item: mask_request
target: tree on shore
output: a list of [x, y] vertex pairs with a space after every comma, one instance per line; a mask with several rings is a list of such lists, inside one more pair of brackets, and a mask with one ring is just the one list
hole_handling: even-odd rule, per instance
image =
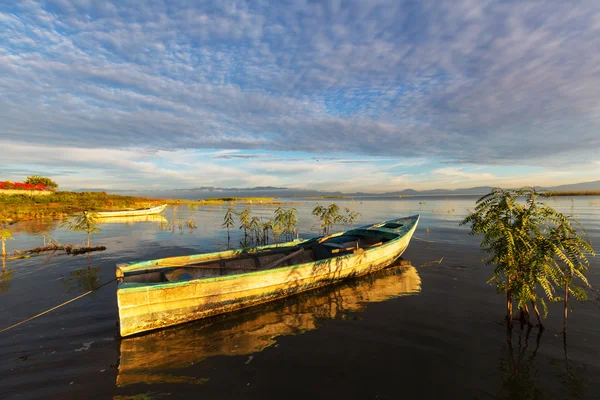
[[27, 184], [42, 184], [46, 187], [50, 189], [54, 190], [58, 189], [58, 185], [56, 182], [49, 178], [40, 176], [28, 176], [25, 181], [24, 183]]
[[[529, 322], [529, 303], [536, 314], [539, 324], [543, 329], [538, 303], [542, 305], [546, 315], [547, 309], [544, 299], [538, 295], [538, 287], [549, 301], [563, 300], [565, 305], [564, 316], [564, 327], [566, 331], [567, 307], [569, 293], [579, 299], [585, 298], [585, 289], [572, 286], [573, 279], [579, 279], [588, 287], [587, 280], [584, 275], [589, 264], [587, 255], [595, 256], [592, 245], [578, 234], [572, 223], [578, 223], [573, 216], [565, 216], [538, 199], [549, 196], [530, 187], [519, 189], [504, 190], [497, 188], [477, 201], [475, 210], [466, 217], [460, 224], [471, 224], [471, 234], [484, 234], [481, 246], [489, 255], [485, 260], [488, 265], [495, 265], [494, 274], [489, 282], [495, 282], [498, 292], [506, 294], [507, 322], [511, 326], [513, 315], [513, 302], [516, 302], [522, 320]], [[564, 298], [555, 295], [557, 290], [564, 286]]]
[[87, 232], [87, 247], [90, 248], [91, 246], [91, 234], [97, 233], [101, 231], [101, 228], [98, 227], [97, 214], [92, 212], [83, 212], [72, 219], [63, 224], [67, 229], [72, 231], [79, 232]]

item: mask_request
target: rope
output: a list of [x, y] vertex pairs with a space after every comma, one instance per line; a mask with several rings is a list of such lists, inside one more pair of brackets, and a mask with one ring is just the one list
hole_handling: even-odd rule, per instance
[[419, 238], [415, 236], [411, 237], [416, 240], [417, 240], [430, 243], [437, 243], [434, 241], [432, 241]]
[[39, 317], [48, 313], [77, 300], [88, 295], [93, 292], [98, 290], [103, 287], [117, 280], [116, 278], [103, 284], [92, 290], [78, 296], [65, 302], [31, 317], [1, 330], [0, 329], [0, 333], [2, 333], [23, 324]]

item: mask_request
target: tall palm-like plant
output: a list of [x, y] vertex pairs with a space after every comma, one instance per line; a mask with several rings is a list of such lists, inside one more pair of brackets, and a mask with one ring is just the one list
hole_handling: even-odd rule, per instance
[[[548, 196], [538, 192], [533, 188], [528, 187], [516, 190], [505, 190], [497, 188], [477, 201], [476, 208], [460, 224], [471, 224], [471, 234], [484, 234], [481, 246], [489, 254], [485, 263], [495, 265], [494, 275], [489, 282], [495, 282], [499, 292], [504, 292], [506, 296], [507, 316], [508, 323], [512, 324], [513, 302], [515, 300], [523, 318], [528, 315], [528, 302], [532, 305], [541, 327], [541, 319], [537, 304], [541, 303], [546, 314], [547, 308], [543, 298], [538, 296], [537, 289], [541, 288], [547, 299], [556, 300], [555, 293], [558, 287], [565, 285], [565, 304], [569, 293], [575, 293], [581, 298], [581, 292], [570, 287], [573, 278], [578, 278], [587, 284], [584, 274], [588, 264], [586, 254], [594, 255], [591, 245], [582, 238], [573, 227], [571, 223], [573, 219], [558, 212], [537, 198]], [[567, 313], [565, 308], [565, 327]]]
[[344, 218], [339, 212], [339, 207], [336, 203], [332, 203], [326, 208], [317, 204], [313, 210], [311, 214], [319, 217], [320, 221], [320, 227], [324, 236], [328, 233], [334, 225], [344, 220]]
[[87, 247], [90, 248], [91, 246], [91, 235], [99, 232], [102, 230], [98, 226], [97, 213], [91, 212], [83, 212], [65, 223], [63, 225], [69, 230], [77, 232], [87, 232]]
[[230, 207], [229, 207], [226, 212], [225, 216], [224, 217], [224, 221], [222, 225], [223, 228], [227, 229], [228, 237], [228, 248], [230, 244], [230, 229], [234, 227], [235, 223], [233, 218], [233, 214], [235, 214], [235, 210]]
[[250, 209], [246, 208], [245, 209], [238, 214], [238, 215], [240, 219], [240, 225], [239, 229], [243, 229], [244, 231], [244, 243], [248, 242], [247, 241], [248, 232], [250, 229], [251, 216], [251, 212]]
[[285, 212], [285, 222], [284, 220], [285, 228], [285, 232], [288, 237], [288, 240], [292, 240], [297, 233], [296, 225], [298, 222], [297, 210], [295, 208], [291, 208]]
[[286, 217], [287, 219], [286, 210], [282, 207], [278, 207], [274, 213], [274, 218], [272, 221], [271, 228], [275, 237], [280, 238], [281, 235], [285, 233]]
[[260, 240], [261, 228], [261, 221], [259, 217], [255, 216], [254, 216], [250, 219], [249, 224], [249, 230], [251, 234], [251, 240], [253, 240], [258, 244]]
[[272, 227], [273, 221], [271, 220], [264, 222], [261, 223], [262, 234], [263, 236], [263, 244], [268, 244], [269, 230], [273, 228]]
[[355, 211], [348, 208], [345, 208], [346, 215], [344, 218], [344, 222], [350, 224], [352, 228], [353, 226], [354, 228], [354, 223], [363, 215], [359, 212]]
[[13, 238], [11, 231], [7, 229], [0, 229], [1, 252], [1, 253], [0, 257], [5, 258], [6, 258], [6, 254], [5, 241]]
[[584, 288], [572, 285], [574, 280], [578, 279], [586, 286], [590, 286], [585, 274], [589, 269], [589, 262], [586, 255], [596, 255], [590, 243], [586, 241], [581, 237], [570, 223], [569, 218], [556, 218], [557, 227], [552, 229], [549, 238], [549, 264], [560, 272], [560, 283], [563, 288], [564, 296], [562, 299], [564, 304], [564, 319], [563, 332], [566, 334], [568, 313], [568, 304], [569, 296], [572, 295], [577, 300], [582, 301], [587, 300], [587, 294]]

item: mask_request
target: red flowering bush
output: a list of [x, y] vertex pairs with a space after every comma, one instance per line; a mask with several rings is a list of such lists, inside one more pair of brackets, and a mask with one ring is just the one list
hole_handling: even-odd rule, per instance
[[5, 181], [0, 183], [0, 190], [4, 189], [5, 190], [19, 190], [40, 191], [49, 190], [45, 185], [41, 184], [30, 184], [17, 182]]

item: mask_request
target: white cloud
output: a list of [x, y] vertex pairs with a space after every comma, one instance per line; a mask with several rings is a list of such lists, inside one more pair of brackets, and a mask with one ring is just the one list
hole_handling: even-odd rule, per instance
[[[565, 3], [560, 1], [489, 2], [424, 0], [419, 2], [389, 1], [346, 3], [342, 5], [299, 2], [283, 6], [240, 2], [195, 2], [181, 6], [166, 3], [72, 2], [54, 0], [43, 3], [28, 0], [2, 9], [0, 19], [0, 141], [35, 143], [42, 147], [99, 149], [97, 153], [113, 153], [108, 148], [180, 151], [194, 164], [192, 149], [203, 149], [222, 161], [230, 153], [216, 154], [212, 151], [258, 150], [257, 154], [291, 151], [321, 155], [336, 154], [351, 161], [384, 158], [396, 159], [385, 170], [445, 161], [457, 165], [542, 165], [548, 168], [583, 168], [597, 160], [600, 86], [600, 2]], [[257, 176], [278, 183], [294, 174], [312, 174], [315, 166], [281, 166], [265, 164], [248, 174], [223, 171], [231, 182], [251, 182]], [[436, 177], [450, 181], [500, 179], [490, 174], [454, 167], [437, 171]], [[182, 165], [166, 170], [126, 158], [114, 165], [150, 175], [157, 171], [166, 179]], [[92, 156], [77, 150], [72, 163], [101, 162]], [[244, 154], [229, 158], [243, 160]]]

